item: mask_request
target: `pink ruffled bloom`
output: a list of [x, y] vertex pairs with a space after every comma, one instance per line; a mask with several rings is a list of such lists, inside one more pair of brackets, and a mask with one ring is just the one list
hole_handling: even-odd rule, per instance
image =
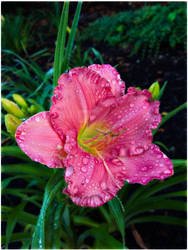
[[152, 94], [146, 90], [140, 91], [133, 87], [129, 88], [126, 95], [124, 95], [125, 85], [117, 71], [111, 65], [90, 65], [92, 66], [81, 68], [75, 68], [69, 71], [69, 73], [62, 74], [58, 81], [59, 85], [55, 89], [52, 99], [53, 103], [49, 111], [39, 113], [31, 117], [19, 126], [16, 133], [16, 139], [19, 146], [32, 160], [37, 161], [52, 168], [65, 168], [65, 180], [68, 185], [63, 192], [69, 195], [73, 202], [80, 206], [85, 206], [94, 207], [99, 206], [112, 199], [123, 185], [125, 180], [131, 183], [136, 183], [145, 184], [154, 179], [163, 179], [173, 174], [173, 167], [171, 161], [157, 146], [152, 144], [152, 134], [151, 129], [156, 129], [161, 119], [159, 112], [159, 101], [148, 101], [152, 98]]

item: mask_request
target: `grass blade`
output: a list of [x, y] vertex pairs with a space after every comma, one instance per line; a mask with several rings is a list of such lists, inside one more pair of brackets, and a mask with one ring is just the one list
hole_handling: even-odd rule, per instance
[[59, 77], [62, 72], [61, 71], [63, 59], [65, 46], [66, 36], [68, 20], [69, 8], [69, 2], [64, 2], [64, 4], [61, 17], [59, 26], [55, 52], [54, 65], [54, 71], [53, 80], [54, 88], [57, 84], [57, 82]]
[[[25, 224], [29, 224], [36, 225], [37, 220], [37, 216], [31, 214], [24, 211], [20, 212], [19, 213], [17, 219], [17, 221]], [[2, 221], [6, 221], [8, 219], [9, 215], [12, 211], [13, 210], [15, 210], [15, 208], [4, 206], [3, 205], [1, 209], [2, 213]]]
[[160, 92], [159, 95], [158, 100], [160, 100], [165, 90], [166, 86], [168, 82], [169, 81], [165, 81], [161, 89], [160, 88]]
[[64, 182], [64, 179], [62, 179], [62, 171], [57, 171], [50, 179], [47, 184], [45, 190], [44, 198], [42, 207], [40, 213], [35, 231], [33, 237], [32, 244], [32, 248], [46, 249], [45, 248], [45, 240], [46, 238], [45, 233], [45, 229], [47, 222], [47, 216], [46, 216], [51, 203], [55, 197], [60, 188], [62, 189], [62, 186]]
[[152, 131], [153, 136], [154, 136], [161, 126], [167, 121], [175, 115], [180, 111], [187, 107], [187, 103], [185, 103], [181, 105], [175, 109], [170, 112], [162, 118], [162, 120], [159, 125], [158, 128]]
[[112, 214], [119, 229], [122, 236], [123, 244], [124, 247], [125, 245], [125, 228], [124, 215], [121, 207], [119, 203], [120, 201], [115, 198], [113, 199], [108, 202], [109, 208]]
[[73, 21], [70, 34], [68, 40], [67, 46], [66, 48], [65, 55], [62, 66], [61, 72], [65, 72], [68, 68], [69, 62], [70, 59], [73, 46], [75, 37], [76, 36], [76, 32], [78, 23], [81, 10], [82, 2], [78, 2], [77, 7]]
[[25, 174], [32, 175], [34, 179], [34, 177], [35, 175], [40, 177], [42, 176], [44, 178], [49, 178], [52, 172], [53, 171], [46, 166], [42, 165], [40, 165], [35, 163], [31, 163], [25, 164], [21, 163], [19, 164], [12, 164], [2, 165], [1, 170], [2, 168], [2, 173], [6, 173], [21, 174]]
[[129, 221], [126, 225], [127, 227], [132, 224], [148, 222], [157, 222], [165, 224], [170, 224], [179, 226], [183, 226], [186, 227], [187, 225], [186, 220], [181, 218], [170, 216], [158, 216], [155, 215], [151, 216], [144, 216], [136, 218], [133, 219]]
[[[31, 237], [31, 233], [15, 233], [11, 235], [11, 237], [10, 241], [13, 242], [21, 241], [30, 239]], [[6, 235], [2, 235], [1, 238], [2, 243], [4, 244], [6, 240]]]
[[172, 200], [163, 200], [160, 202], [154, 202], [151, 198], [149, 201], [143, 202], [142, 203], [137, 205], [138, 206], [131, 207], [131, 208], [127, 214], [126, 213], [125, 219], [126, 223], [132, 217], [137, 215], [138, 214], [142, 213], [147, 212], [150, 210], [164, 210], [164, 209], [181, 211], [185, 211], [187, 210], [186, 206], [186, 202], [182, 201]]
[[30, 161], [31, 163], [31, 159], [24, 153], [23, 152], [18, 146], [3, 146], [1, 149], [2, 156], [10, 156], [18, 158], [23, 160]]

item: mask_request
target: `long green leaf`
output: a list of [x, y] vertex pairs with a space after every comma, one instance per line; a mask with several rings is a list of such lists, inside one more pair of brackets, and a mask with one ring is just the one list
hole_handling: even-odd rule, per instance
[[25, 154], [21, 150], [18, 146], [4, 146], [1, 148], [2, 156], [11, 156], [31, 162], [31, 159]]
[[158, 100], [160, 100], [163, 94], [165, 89], [168, 82], [169, 81], [165, 81], [161, 89], [160, 88], [160, 92], [159, 95]]
[[[126, 208], [127, 207], [134, 201], [139, 199], [139, 197], [142, 198], [142, 193], [146, 191], [147, 192], [152, 192], [153, 188], [155, 190], [160, 190], [169, 186], [174, 185], [180, 182], [185, 180], [185, 175], [180, 175], [182, 176], [177, 175], [179, 176], [174, 176], [169, 179], [166, 180], [162, 183], [157, 182], [156, 180], [147, 185], [139, 187], [131, 196], [126, 204]], [[187, 162], [186, 160], [176, 159], [172, 159], [172, 162], [174, 167], [181, 166], [186, 166]]]
[[148, 222], [157, 222], [165, 224], [170, 224], [179, 226], [183, 226], [186, 227], [187, 225], [186, 220], [181, 218], [170, 216], [159, 216], [155, 215], [151, 216], [150, 215], [146, 216], [142, 216], [137, 218], [134, 218], [127, 223], [126, 226], [127, 227], [132, 224]]
[[32, 244], [32, 248], [36, 248], [43, 249], [45, 248], [45, 229], [47, 221], [47, 219], [46, 217], [48, 209], [51, 203], [55, 197], [60, 188], [62, 189], [62, 186], [64, 182], [64, 179], [62, 179], [62, 173], [61, 171], [57, 171], [50, 179], [47, 184], [45, 190], [44, 198], [42, 207], [40, 213], [35, 231], [33, 237]]
[[61, 230], [61, 225], [62, 213], [64, 206], [64, 204], [59, 204], [57, 208], [56, 209], [54, 217], [53, 229], [54, 231], [53, 236], [53, 240], [52, 249], [61, 249], [61, 236], [62, 238]]
[[125, 226], [124, 215], [118, 199], [116, 199], [116, 197], [108, 202], [109, 208], [112, 214], [119, 229], [122, 237], [123, 242], [123, 246], [125, 246]]
[[66, 48], [65, 55], [62, 66], [62, 72], [64, 72], [68, 69], [69, 61], [70, 59], [73, 46], [77, 28], [80, 14], [81, 10], [82, 2], [78, 2], [77, 7], [73, 21], [70, 34], [68, 40], [67, 46]]
[[80, 216], [74, 215], [73, 218], [73, 222], [78, 225], [85, 225], [90, 227], [99, 228], [100, 226], [100, 224], [89, 218], [85, 216]]
[[142, 202], [142, 204], [138, 204], [131, 208], [127, 214], [126, 213], [125, 220], [126, 222], [132, 217], [141, 213], [146, 212], [150, 210], [157, 210], [162, 209], [162, 210], [166, 209], [170, 210], [185, 211], [186, 211], [186, 202], [173, 200], [163, 200], [160, 202], [153, 202], [155, 201], [151, 199], [147, 202]]
[[178, 113], [180, 111], [187, 107], [187, 103], [185, 103], [181, 105], [175, 109], [170, 112], [162, 118], [162, 120], [159, 125], [158, 128], [152, 131], [152, 134], [155, 135], [156, 133], [163, 124]]
[[[37, 216], [31, 214], [24, 211], [20, 212], [19, 213], [17, 219], [17, 221], [25, 224], [30, 224], [35, 225], [37, 221]], [[3, 205], [1, 209], [2, 213], [2, 221], [6, 221], [8, 219], [9, 215], [12, 211], [13, 210], [15, 209], [10, 207], [4, 206]]]
[[64, 53], [65, 44], [66, 38], [67, 26], [68, 22], [69, 6], [69, 2], [64, 2], [64, 4], [61, 17], [59, 26], [55, 52], [54, 63], [54, 74], [53, 78], [54, 88], [57, 84], [57, 82], [59, 77], [62, 72], [61, 71], [63, 59]]
[[150, 196], [164, 189], [166, 189], [166, 188], [181, 182], [186, 181], [186, 175], [184, 174], [180, 175], [178, 175], [170, 178], [166, 180], [162, 183], [159, 183], [147, 189], [145, 189], [144, 193], [143, 191], [139, 198], [136, 199], [136, 203], [139, 202], [140, 198], [142, 200], [148, 199], [147, 198]]
[[47, 178], [51, 175], [52, 171], [52, 170], [45, 166], [37, 164], [38, 163], [30, 163], [26, 164], [21, 163], [19, 164], [12, 164], [2, 165], [1, 170], [2, 168], [2, 173], [6, 173], [21, 174], [26, 174], [35, 176], [35, 175], [40, 177]]
[[[15, 233], [11, 235], [11, 237], [10, 241], [13, 242], [21, 241], [26, 240], [31, 238], [31, 233]], [[4, 244], [6, 240], [6, 235], [2, 235], [1, 238], [2, 243]]]
[[185, 166], [186, 168], [187, 164], [187, 160], [181, 159], [173, 159], [171, 160], [172, 162], [174, 167], [181, 166]]
[[121, 242], [117, 240], [109, 234], [108, 234], [106, 230], [101, 228], [96, 228], [98, 229], [91, 229], [86, 231], [79, 236], [78, 241], [78, 246], [82, 246], [81, 245], [88, 236], [89, 238], [89, 236], [99, 240], [102, 244], [104, 249], [122, 249], [122, 244]]
[[26, 204], [26, 202], [23, 202], [14, 209], [13, 208], [10, 214], [9, 212], [9, 214], [6, 227], [6, 240], [5, 247], [8, 248], [8, 244], [10, 243], [11, 236], [17, 222], [18, 216], [18, 215], [23, 209]]

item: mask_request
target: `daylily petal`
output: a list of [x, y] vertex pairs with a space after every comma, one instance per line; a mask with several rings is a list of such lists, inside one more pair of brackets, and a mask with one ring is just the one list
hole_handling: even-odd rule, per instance
[[54, 128], [59, 135], [63, 138], [63, 136], [68, 130], [72, 129], [76, 129], [77, 131], [88, 121], [91, 110], [98, 103], [112, 96], [110, 85], [107, 80], [103, 78], [98, 74], [90, 69], [86, 68], [75, 68], [68, 73], [64, 74], [60, 77], [58, 82], [59, 84], [54, 91], [54, 95], [52, 99], [53, 100], [53, 104], [50, 110], [51, 121]]
[[68, 154], [64, 160], [64, 164], [66, 168], [65, 175], [65, 179], [68, 184], [68, 187], [64, 189], [64, 193], [68, 194], [74, 203], [80, 206], [85, 206], [96, 207], [101, 205], [111, 199], [115, 196], [117, 192], [124, 184], [123, 180], [119, 177], [122, 175], [118, 173], [121, 168], [113, 168], [112, 162], [105, 162], [105, 164], [109, 164], [109, 170], [105, 167], [104, 162], [101, 158], [98, 158], [86, 152], [79, 148], [76, 142], [76, 132], [69, 131], [66, 140], [65, 149]]
[[158, 124], [161, 120], [161, 116], [159, 113], [159, 101], [151, 102], [147, 100], [151, 98], [151, 94], [147, 91], [140, 91], [133, 88], [129, 88], [128, 92], [125, 96], [118, 99], [118, 105], [113, 109], [108, 114], [105, 118], [106, 125], [107, 123], [115, 135], [113, 141], [109, 147], [106, 151], [113, 157], [111, 150], [115, 152], [115, 147], [118, 155], [125, 156], [138, 155], [149, 149], [152, 142], [152, 134], [151, 129], [157, 128]]
[[64, 145], [59, 137], [53, 129], [50, 122], [50, 117], [49, 112], [41, 112], [31, 117], [20, 125], [17, 130], [15, 137], [18, 144], [22, 151], [26, 153], [32, 160], [39, 162], [46, 165], [50, 167], [55, 167], [59, 168], [63, 167], [63, 163], [62, 159], [66, 155], [63, 149]]
[[125, 173], [124, 178], [130, 183], [135, 183], [146, 184], [150, 181], [154, 179], [161, 179], [161, 180], [170, 176], [173, 175], [173, 166], [171, 160], [163, 153], [160, 150], [156, 145], [152, 145], [149, 150], [140, 155], [129, 157], [120, 157], [119, 159], [124, 163]]
[[93, 70], [97, 72], [98, 73], [109, 82], [112, 90], [113, 95], [118, 96], [123, 95], [125, 90], [125, 84], [121, 79], [119, 74], [116, 70], [115, 68], [108, 64], [98, 65], [100, 64], [94, 64], [88, 67], [88, 68]]

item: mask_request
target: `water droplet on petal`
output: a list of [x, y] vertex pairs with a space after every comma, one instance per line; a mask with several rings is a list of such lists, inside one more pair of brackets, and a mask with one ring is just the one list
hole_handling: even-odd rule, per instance
[[71, 166], [67, 168], [66, 167], [65, 177], [68, 177], [73, 174], [73, 167]]
[[83, 158], [82, 162], [83, 160], [83, 164], [87, 164], [89, 160], [87, 159], [89, 158]]
[[83, 168], [82, 166], [81, 171], [85, 173], [86, 171], [87, 173], [87, 170], [84, 166]]
[[38, 117], [36, 117], [35, 120], [36, 122], [40, 122], [40, 118]]
[[147, 167], [145, 167], [147, 166], [143, 167], [142, 166], [141, 171], [147, 171]]
[[107, 186], [105, 182], [102, 182], [101, 184], [101, 188], [104, 189], [106, 189]]
[[62, 149], [62, 145], [58, 144], [57, 147], [58, 150]]
[[164, 174], [170, 174], [171, 172], [171, 171], [167, 169], [167, 170], [164, 171]]

